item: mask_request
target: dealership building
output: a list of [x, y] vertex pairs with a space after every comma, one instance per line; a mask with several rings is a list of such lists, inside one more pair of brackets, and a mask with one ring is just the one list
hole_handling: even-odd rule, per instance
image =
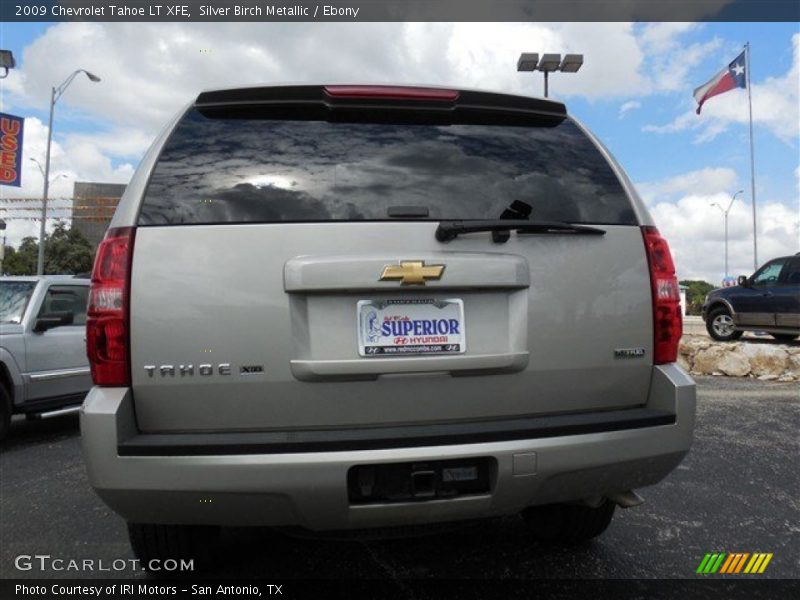
[[89, 182], [75, 182], [73, 190], [72, 221], [72, 228], [84, 234], [94, 249], [100, 243], [110, 222], [118, 203], [126, 188], [125, 184]]

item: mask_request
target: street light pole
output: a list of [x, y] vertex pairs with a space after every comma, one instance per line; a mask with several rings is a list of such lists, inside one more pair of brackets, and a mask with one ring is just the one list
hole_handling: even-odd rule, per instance
[[737, 196], [743, 192], [743, 190], [738, 190], [732, 197], [726, 210], [722, 206], [715, 202], [711, 205], [718, 207], [723, 212], [724, 220], [724, 265], [724, 277], [727, 279], [729, 271], [728, 262], [728, 215]]
[[56, 89], [54, 86], [51, 90], [51, 96], [49, 116], [48, 136], [47, 140], [46, 153], [45, 168], [43, 176], [44, 182], [39, 242], [38, 250], [37, 269], [37, 275], [43, 275], [44, 271], [44, 252], [46, 228], [46, 217], [49, 188], [49, 176], [53, 122]]
[[578, 71], [583, 63], [583, 55], [579, 54], [567, 54], [562, 58], [560, 54], [544, 54], [540, 57], [538, 53], [522, 53], [518, 59], [517, 68], [517, 72], [530, 72], [538, 70], [543, 73], [544, 79], [544, 97], [549, 98], [549, 73], [557, 71], [568, 73], [574, 73]]
[[4, 272], [3, 270], [3, 266], [5, 255], [6, 233], [6, 229], [7, 225], [4, 219], [0, 219], [0, 231], [2, 231], [2, 244], [0, 247], [0, 276], [2, 276]]
[[76, 76], [82, 72], [86, 74], [90, 81], [95, 82], [99, 82], [100, 78], [84, 69], [80, 69], [73, 72], [60, 86], [51, 88], [51, 95], [47, 144], [44, 174], [43, 194], [38, 253], [37, 266], [37, 275], [44, 275], [44, 256], [46, 228], [46, 218], [49, 189], [49, 178], [54, 111], [55, 104]]

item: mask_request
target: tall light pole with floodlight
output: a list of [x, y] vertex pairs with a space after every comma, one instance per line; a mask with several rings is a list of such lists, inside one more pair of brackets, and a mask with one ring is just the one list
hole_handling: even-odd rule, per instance
[[725, 257], [724, 277], [728, 278], [728, 214], [735, 200], [738, 195], [744, 193], [744, 190], [739, 190], [733, 195], [727, 208], [723, 208], [719, 203], [715, 202], [711, 203], [712, 206], [715, 206], [723, 212], [724, 218], [724, 229]]
[[[30, 157], [29, 160], [35, 164], [38, 168], [43, 178], [45, 175], [45, 171], [40, 162], [34, 157]], [[61, 173], [50, 179], [50, 184], [57, 180], [57, 179], [67, 177], [67, 174]]]
[[54, 109], [56, 103], [77, 75], [84, 73], [91, 82], [99, 82], [100, 78], [90, 72], [83, 69], [75, 70], [60, 86], [51, 88], [51, 99], [50, 104], [48, 133], [44, 174], [44, 183], [39, 241], [37, 267], [37, 275], [43, 275], [44, 267], [44, 251], [46, 228], [46, 217], [49, 188], [49, 177]]
[[538, 70], [544, 74], [544, 96], [546, 99], [549, 95], [549, 88], [548, 83], [549, 73], [559, 71], [567, 73], [575, 73], [580, 69], [583, 63], [583, 54], [566, 54], [562, 59], [560, 54], [543, 54], [540, 60], [539, 53], [522, 53], [518, 59], [517, 68], [517, 72], [530, 72]]
[[2, 69], [2, 73], [0, 73], [0, 79], [6, 78], [10, 70], [11, 69], [15, 68], [16, 64], [12, 51], [8, 50], [0, 50], [0, 69]]

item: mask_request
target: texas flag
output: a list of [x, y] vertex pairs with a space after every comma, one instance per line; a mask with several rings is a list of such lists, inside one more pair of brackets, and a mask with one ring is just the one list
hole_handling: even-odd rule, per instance
[[746, 79], [745, 52], [743, 51], [740, 55], [725, 68], [718, 73], [707, 82], [694, 90], [694, 98], [699, 103], [695, 113], [700, 114], [703, 104], [712, 97], [718, 95], [736, 88], [747, 88]]

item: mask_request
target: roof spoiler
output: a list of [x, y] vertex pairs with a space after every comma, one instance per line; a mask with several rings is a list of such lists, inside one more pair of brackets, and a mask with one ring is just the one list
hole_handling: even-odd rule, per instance
[[195, 107], [205, 113], [222, 111], [230, 116], [273, 116], [287, 118], [293, 115], [298, 118], [345, 119], [356, 118], [358, 111], [368, 111], [377, 118], [375, 109], [392, 112], [396, 117], [400, 112], [411, 113], [438, 113], [437, 121], [444, 119], [454, 123], [481, 123], [494, 120], [502, 115], [511, 120], [534, 120], [541, 125], [557, 125], [568, 115], [564, 103], [540, 98], [481, 91], [419, 86], [335, 85], [292, 85], [237, 88], [202, 92], [196, 99]]

